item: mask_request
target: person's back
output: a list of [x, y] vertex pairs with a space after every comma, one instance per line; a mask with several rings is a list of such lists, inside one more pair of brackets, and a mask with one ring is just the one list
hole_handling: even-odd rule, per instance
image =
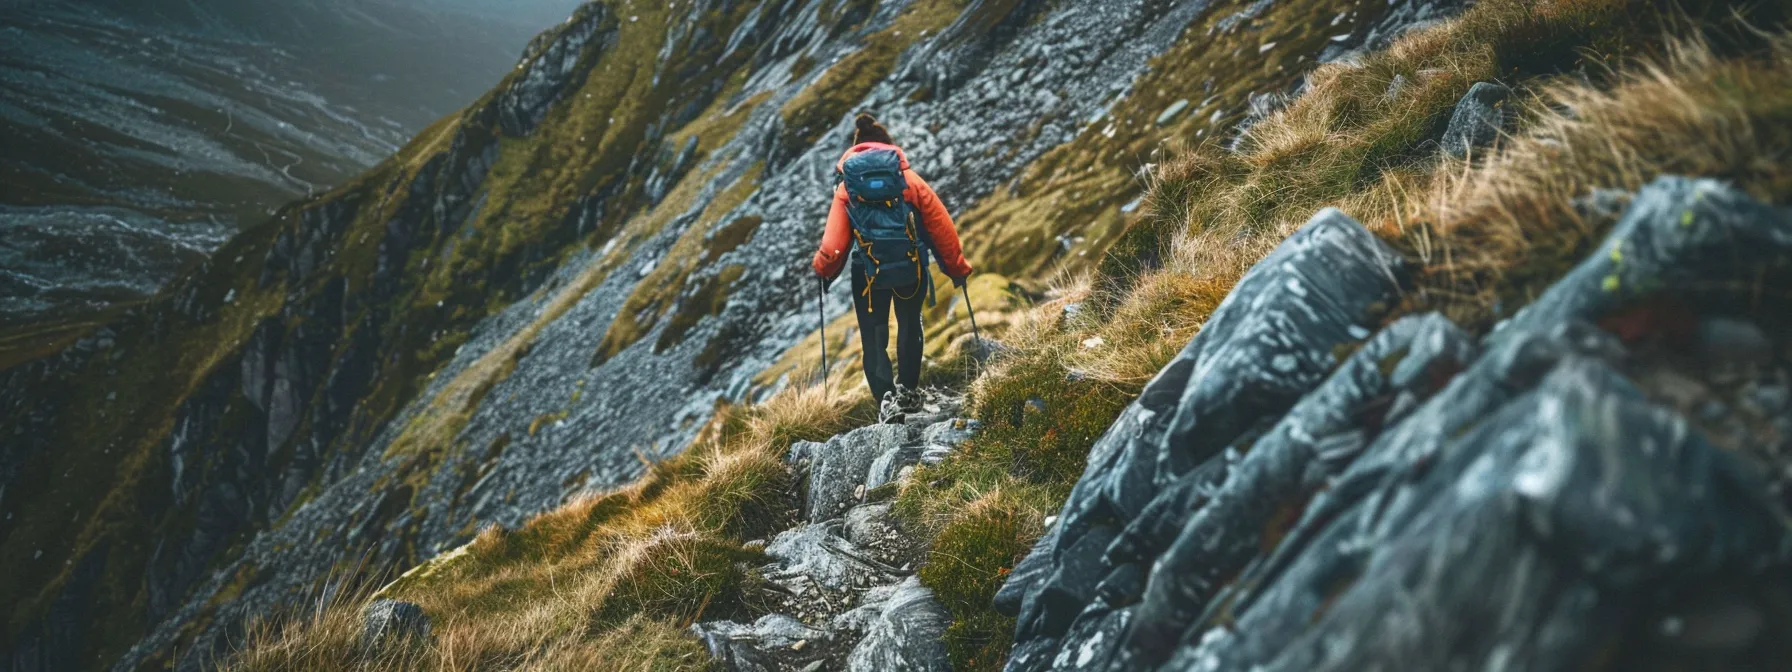
[[[812, 264], [824, 283], [831, 283], [851, 260], [853, 300], [858, 319], [866, 380], [876, 398], [905, 411], [913, 410], [921, 365], [922, 337], [921, 310], [930, 277], [926, 271], [930, 251], [954, 283], [961, 286], [973, 270], [964, 257], [952, 218], [931, 187], [910, 168], [906, 155], [894, 142], [886, 129], [867, 113], [856, 118], [853, 143], [837, 164], [833, 201], [821, 244]], [[889, 314], [893, 306], [898, 323], [898, 360], [894, 376], [888, 354]], [[901, 415], [885, 412], [885, 420]]]

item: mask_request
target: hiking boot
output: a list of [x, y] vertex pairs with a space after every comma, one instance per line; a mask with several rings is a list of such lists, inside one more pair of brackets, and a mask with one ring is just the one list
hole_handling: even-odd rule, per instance
[[906, 414], [896, 392], [887, 392], [884, 396], [879, 408], [879, 423], [884, 424], [899, 424], [905, 422]]
[[896, 400], [901, 411], [906, 414], [917, 413], [924, 409], [926, 397], [920, 390], [898, 385], [895, 392]]

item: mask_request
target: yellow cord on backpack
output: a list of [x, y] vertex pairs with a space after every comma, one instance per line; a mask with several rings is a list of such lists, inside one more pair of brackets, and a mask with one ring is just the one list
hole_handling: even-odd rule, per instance
[[[915, 233], [914, 213], [911, 209], [907, 217], [905, 232], [912, 244], [908, 255], [917, 272], [917, 279], [915, 289], [910, 295], [904, 296], [892, 289], [891, 294], [898, 299], [907, 300], [914, 298], [918, 294], [925, 279], [924, 272], [919, 254], [919, 242]], [[873, 266], [861, 294], [867, 298], [867, 313], [875, 313], [875, 305], [870, 300], [871, 293], [881, 269], [881, 263], [871, 252], [871, 244], [865, 241], [855, 225], [851, 231], [865, 258], [869, 259]], [[895, 200], [884, 201], [887, 207], [894, 207]], [[863, 197], [858, 197], [860, 201], [864, 203]]]
[[922, 268], [918, 254], [919, 244], [916, 238], [914, 223], [914, 215], [911, 210], [908, 214], [905, 232], [912, 244], [908, 254], [910, 259], [917, 271], [917, 280], [914, 291], [908, 296], [902, 296], [892, 288], [891, 294], [900, 300], [908, 300], [914, 298], [919, 292], [924, 278]]
[[875, 306], [870, 300], [870, 294], [878, 273], [881, 268], [881, 264], [871, 252], [871, 245], [864, 241], [857, 228], [853, 227], [851, 232], [863, 251], [863, 256], [871, 260], [873, 267], [872, 273], [867, 277], [864, 290], [860, 293], [866, 297], [867, 313], [875, 313]]

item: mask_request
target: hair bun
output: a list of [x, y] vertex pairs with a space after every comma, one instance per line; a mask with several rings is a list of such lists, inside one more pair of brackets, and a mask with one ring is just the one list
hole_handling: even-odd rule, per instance
[[888, 131], [871, 113], [861, 112], [855, 118], [855, 126], [851, 143], [855, 146], [862, 143], [871, 142], [894, 145], [895, 143]]

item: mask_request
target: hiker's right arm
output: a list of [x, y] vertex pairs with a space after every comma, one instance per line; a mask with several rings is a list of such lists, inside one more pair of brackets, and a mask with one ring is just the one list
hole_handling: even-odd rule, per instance
[[846, 261], [848, 248], [850, 244], [850, 225], [847, 213], [847, 196], [843, 185], [837, 185], [834, 191], [832, 202], [821, 243], [812, 263], [814, 270], [820, 277], [831, 280], [840, 273]]
[[972, 273], [973, 269], [962, 253], [962, 247], [952, 218], [936, 193], [926, 181], [910, 169], [905, 174], [911, 190], [911, 204], [919, 211], [923, 225], [926, 229], [935, 255], [948, 275], [958, 284]]

